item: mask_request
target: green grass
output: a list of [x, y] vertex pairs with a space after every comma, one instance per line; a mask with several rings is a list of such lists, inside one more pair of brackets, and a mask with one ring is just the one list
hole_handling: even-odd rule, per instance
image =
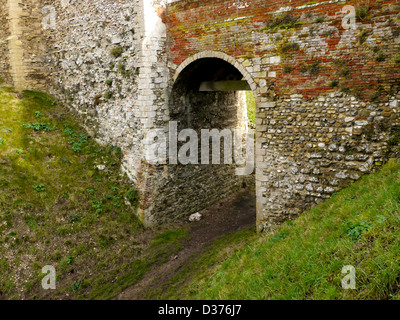
[[253, 93], [250, 91], [246, 91], [247, 110], [247, 112], [248, 118], [251, 123], [255, 124], [255, 99]]
[[290, 29], [302, 24], [302, 22], [299, 22], [299, 18], [291, 13], [285, 13], [270, 19], [266, 22], [266, 26], [265, 29]]
[[[400, 163], [391, 160], [380, 172], [362, 178], [355, 184], [336, 194], [329, 200], [302, 215], [296, 220], [286, 222], [277, 229], [274, 235], [244, 238], [238, 242], [237, 249], [227, 257], [217, 256], [221, 250], [217, 243], [209, 252], [210, 256], [197, 257], [193, 265], [193, 271], [184, 271], [181, 277], [177, 276], [167, 292], [161, 297], [176, 299], [250, 299], [400, 299]], [[340, 272], [345, 265], [353, 265], [356, 271], [356, 290], [344, 290], [341, 285], [341, 281], [345, 275]]]
[[179, 273], [172, 278], [168, 284], [168, 292], [163, 292], [159, 290], [154, 290], [148, 294], [147, 298], [155, 300], [159, 299], [178, 300], [183, 298], [181, 297], [189, 297], [198, 292], [201, 283], [208, 279], [212, 273], [214, 267], [219, 265], [223, 261], [230, 257], [240, 250], [245, 244], [253, 241], [260, 236], [255, 233], [255, 228], [251, 228], [229, 234], [218, 239], [212, 244], [204, 248], [203, 254], [198, 254], [194, 255], [190, 264], [182, 267]]
[[123, 53], [124, 51], [122, 47], [121, 46], [117, 46], [113, 48], [110, 52], [113, 57], [116, 58], [120, 57]]
[[362, 20], [367, 18], [369, 14], [371, 8], [368, 2], [367, 4], [363, 5], [357, 5], [356, 8], [356, 18]]
[[122, 264], [111, 277], [107, 273], [107, 269], [102, 273], [99, 278], [95, 280], [96, 286], [96, 291], [92, 292], [88, 295], [81, 297], [87, 299], [109, 299], [114, 297], [125, 289], [133, 285], [143, 278], [144, 276], [154, 264], [161, 264], [167, 262], [171, 255], [178, 253], [183, 247], [182, 241], [187, 240], [187, 230], [183, 229], [179, 229], [177, 230], [168, 230], [158, 233], [151, 242], [144, 257], [139, 259], [136, 259], [132, 262]]
[[[111, 298], [128, 286], [140, 280], [151, 265], [164, 258], [167, 248], [161, 244], [165, 241], [172, 245], [176, 239], [158, 239], [160, 246], [144, 250], [152, 242], [142, 243], [137, 239], [145, 230], [137, 218], [138, 194], [136, 188], [126, 177], [120, 174], [121, 150], [113, 146], [99, 146], [75, 120], [75, 116], [57, 104], [54, 98], [40, 92], [24, 91], [21, 97], [16, 95], [11, 88], [2, 87], [0, 91], [0, 284], [0, 299], [64, 298], [69, 297], [85, 299]], [[41, 268], [46, 265], [54, 265], [57, 275], [57, 291], [44, 291], [41, 287]], [[98, 170], [97, 165], [105, 165], [105, 170]]]

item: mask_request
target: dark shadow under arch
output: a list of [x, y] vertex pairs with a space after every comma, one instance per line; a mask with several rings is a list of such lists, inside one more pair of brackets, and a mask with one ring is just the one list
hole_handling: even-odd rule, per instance
[[[200, 91], [200, 85], [204, 82], [237, 81], [245, 80], [244, 76], [235, 66], [221, 58], [205, 57], [190, 62], [180, 71], [172, 88], [169, 103], [170, 122], [177, 123], [178, 133], [185, 129], [192, 129], [197, 132], [200, 140], [202, 129], [217, 129], [221, 131], [225, 129], [240, 129], [244, 132], [248, 129], [249, 125], [247, 116], [246, 97], [245, 91], [216, 91], [204, 92]], [[198, 212], [208, 207], [235, 192], [242, 191], [244, 187], [251, 187], [255, 197], [255, 175], [241, 176], [236, 175], [237, 164], [173, 164], [169, 163], [163, 169], [163, 178], [157, 182], [157, 192], [158, 196], [154, 201], [154, 211], [163, 214], [156, 220], [161, 222], [173, 219], [185, 218], [191, 214]], [[221, 163], [224, 161], [223, 138], [221, 144]], [[179, 150], [187, 141], [182, 141], [178, 145]], [[198, 160], [201, 161], [200, 141]], [[256, 216], [254, 212], [254, 226], [256, 221]], [[210, 163], [212, 151], [210, 148]]]

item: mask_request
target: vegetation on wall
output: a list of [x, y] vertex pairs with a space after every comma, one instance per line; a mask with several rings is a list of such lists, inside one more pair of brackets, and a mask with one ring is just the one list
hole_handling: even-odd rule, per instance
[[250, 91], [246, 91], [247, 112], [248, 118], [250, 122], [250, 123], [255, 124], [255, 116], [256, 118], [255, 111], [255, 101], [254, 94]]

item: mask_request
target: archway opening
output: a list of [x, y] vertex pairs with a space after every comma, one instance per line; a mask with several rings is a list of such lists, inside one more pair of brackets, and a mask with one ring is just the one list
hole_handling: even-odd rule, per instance
[[[165, 171], [165, 181], [158, 187], [160, 194], [169, 195], [156, 200], [156, 206], [162, 206], [162, 211], [169, 215], [174, 215], [178, 218], [184, 218], [192, 214], [208, 208], [228, 196], [239, 205], [248, 206], [247, 211], [252, 216], [248, 219], [241, 217], [244, 223], [249, 224], [250, 218], [254, 227], [256, 222], [256, 204], [254, 156], [251, 172], [238, 174], [238, 168], [244, 168], [251, 157], [247, 144], [255, 141], [247, 139], [255, 125], [254, 106], [254, 97], [249, 85], [239, 70], [225, 60], [217, 58], [201, 58], [191, 63], [180, 73], [175, 82], [171, 92], [169, 104], [170, 126], [176, 130], [177, 150], [175, 159], [170, 159]], [[190, 143], [197, 139], [197, 144]], [[238, 198], [231, 197], [238, 193]], [[235, 205], [231, 208], [235, 212]]]

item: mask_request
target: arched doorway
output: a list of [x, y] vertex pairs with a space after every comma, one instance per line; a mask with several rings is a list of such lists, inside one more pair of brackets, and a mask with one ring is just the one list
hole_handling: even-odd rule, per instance
[[[156, 212], [163, 212], [163, 216], [156, 219], [159, 221], [182, 218], [206, 208], [231, 194], [246, 188], [251, 188], [254, 198], [256, 197], [255, 186], [255, 167], [254, 140], [244, 139], [249, 138], [255, 125], [249, 119], [247, 104], [251, 101], [254, 84], [249, 75], [234, 59], [221, 53], [202, 53], [188, 59], [177, 70], [169, 101], [169, 157], [163, 171], [163, 178], [157, 182], [157, 194], [163, 195], [154, 199], [153, 208]], [[171, 145], [176, 145], [176, 149], [171, 152]], [[254, 225], [256, 223], [254, 210]], [[239, 153], [234, 151], [241, 149]]]

